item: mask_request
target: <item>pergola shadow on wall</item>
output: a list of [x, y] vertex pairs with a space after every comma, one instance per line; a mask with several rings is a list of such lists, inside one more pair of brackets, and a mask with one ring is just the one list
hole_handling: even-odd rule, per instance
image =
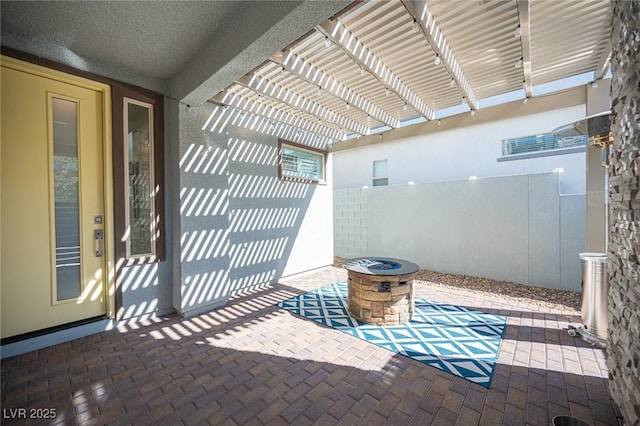
[[239, 291], [258, 285], [276, 282], [283, 276], [301, 272], [331, 263], [331, 219], [329, 214], [332, 196], [330, 186], [311, 182], [282, 178], [279, 174], [278, 137], [234, 125], [225, 111], [208, 104], [207, 108], [199, 109], [180, 106], [181, 121], [194, 123], [185, 127], [180, 144], [171, 155], [180, 160], [172, 164], [172, 174], [181, 176], [172, 190], [176, 201], [174, 214], [180, 218], [179, 226], [173, 230], [174, 274], [173, 307], [182, 315], [189, 316], [223, 305], [230, 296]]

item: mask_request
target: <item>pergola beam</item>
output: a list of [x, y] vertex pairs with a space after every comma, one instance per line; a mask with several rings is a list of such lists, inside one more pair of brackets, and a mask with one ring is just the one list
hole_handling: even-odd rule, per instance
[[517, 0], [517, 4], [519, 20], [519, 25], [521, 33], [522, 65], [525, 96], [528, 98], [532, 97], [532, 77], [531, 54], [531, 42], [530, 19], [530, 0]]
[[264, 96], [275, 99], [290, 106], [321, 118], [326, 121], [331, 122], [340, 127], [359, 134], [365, 135], [369, 133], [369, 129], [356, 121], [330, 110], [315, 102], [262, 77], [255, 74], [254, 75], [242, 77], [235, 82], [246, 87]]
[[474, 110], [478, 108], [478, 101], [464, 72], [456, 59], [454, 54], [447, 42], [438, 24], [423, 0], [402, 0], [403, 5], [408, 12], [419, 25], [420, 30], [434, 51], [440, 58], [442, 65], [446, 68], [465, 98], [469, 106]]
[[602, 79], [605, 75], [609, 66], [611, 58], [611, 44], [610, 40], [608, 40], [599, 59], [597, 66], [594, 73], [594, 80]]
[[290, 113], [286, 112], [262, 102], [258, 102], [244, 97], [229, 90], [228, 90], [215, 96], [212, 101], [223, 105], [227, 105], [236, 109], [242, 111], [277, 122], [283, 123], [287, 125], [295, 127], [335, 140], [341, 140], [343, 135], [341, 132], [330, 128], [319, 123], [313, 122], [303, 118], [298, 117]]
[[280, 65], [297, 77], [314, 85], [320, 87], [328, 93], [340, 99], [347, 104], [362, 111], [373, 119], [383, 123], [387, 126], [392, 128], [396, 128], [400, 126], [400, 121], [395, 117], [331, 76], [319, 69], [290, 50], [283, 52], [283, 60], [276, 57], [271, 57], [272, 61]]
[[388, 89], [394, 92], [409, 106], [416, 110], [423, 117], [430, 120], [434, 118], [435, 114], [431, 107], [412, 90], [409, 85], [399, 77], [376, 55], [359, 39], [337, 20], [332, 22], [328, 21], [317, 26], [317, 29], [336, 45], [360, 67], [367, 71], [382, 84]]

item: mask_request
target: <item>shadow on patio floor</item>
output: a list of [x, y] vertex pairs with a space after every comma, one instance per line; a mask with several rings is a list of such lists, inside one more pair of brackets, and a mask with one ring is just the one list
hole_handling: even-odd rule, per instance
[[[188, 319], [173, 315], [79, 339], [1, 361], [3, 424], [35, 424], [37, 419], [14, 418], [24, 410], [25, 416], [55, 412], [55, 418], [41, 423], [80, 424], [181, 423], [188, 424], [395, 424], [548, 424], [554, 415], [573, 415], [595, 424], [617, 424], [615, 411], [609, 397], [602, 350], [582, 346], [552, 324], [564, 325], [567, 315], [551, 321], [541, 331], [533, 326], [532, 313], [517, 306], [496, 306], [494, 301], [471, 300], [420, 284], [416, 290], [421, 297], [452, 300], [479, 309], [511, 309], [511, 317], [491, 387], [487, 389], [340, 332], [300, 318], [274, 306], [278, 301], [330, 282], [343, 272], [330, 268], [234, 298], [224, 308]], [[557, 336], [557, 341], [548, 341], [540, 336]]]

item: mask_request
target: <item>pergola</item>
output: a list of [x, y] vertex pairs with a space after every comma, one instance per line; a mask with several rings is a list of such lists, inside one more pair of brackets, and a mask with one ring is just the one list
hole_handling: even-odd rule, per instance
[[507, 1], [442, 1], [405, 0], [388, 2], [366, 1], [353, 3], [233, 82], [225, 89], [211, 98], [213, 102], [233, 108], [237, 114], [252, 115], [270, 123], [264, 127], [267, 132], [281, 133], [280, 126], [291, 127], [312, 133], [329, 143], [397, 128], [417, 121], [436, 120], [451, 115], [467, 113], [474, 114], [484, 106], [519, 99], [526, 100], [544, 94], [547, 83], [578, 76], [595, 85], [608, 71], [611, 48], [609, 41], [609, 23], [610, 3], [606, 1], [573, 2]]

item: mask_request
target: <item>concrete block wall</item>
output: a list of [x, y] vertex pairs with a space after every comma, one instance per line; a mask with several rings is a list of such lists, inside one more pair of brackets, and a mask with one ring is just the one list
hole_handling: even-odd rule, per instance
[[609, 163], [609, 175], [610, 189], [608, 263], [609, 274], [608, 327], [609, 332], [607, 364], [610, 376], [610, 392], [619, 407], [626, 425], [640, 425], [640, 199], [640, 61], [640, 2], [618, 0], [613, 3], [612, 24], [612, 88], [611, 92], [613, 117], [612, 124], [614, 143], [610, 148]]
[[333, 208], [334, 222], [334, 251], [337, 256], [348, 258], [359, 257], [368, 255], [368, 210], [365, 195], [369, 192], [359, 188], [350, 188], [348, 189], [340, 189], [334, 191], [334, 204]]
[[585, 247], [585, 207], [584, 195], [563, 196], [559, 195], [559, 175], [552, 173], [391, 186], [334, 190], [334, 204], [335, 254], [340, 257], [381, 256], [404, 258], [417, 263], [423, 268], [443, 272], [470, 275], [546, 287], [579, 291], [581, 287], [581, 265], [578, 255]]
[[580, 290], [575, 284], [582, 281], [582, 265], [576, 266], [578, 261], [576, 255], [585, 251], [586, 243], [586, 232], [585, 228], [586, 220], [586, 198], [583, 193], [582, 195], [561, 195], [560, 200], [560, 224], [559, 229], [560, 245], [559, 252], [561, 288], [568, 289]]

